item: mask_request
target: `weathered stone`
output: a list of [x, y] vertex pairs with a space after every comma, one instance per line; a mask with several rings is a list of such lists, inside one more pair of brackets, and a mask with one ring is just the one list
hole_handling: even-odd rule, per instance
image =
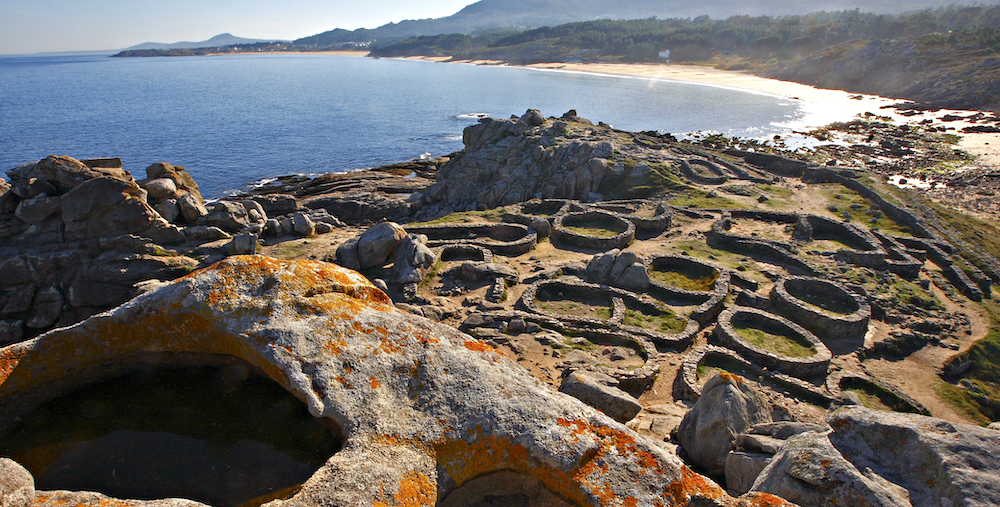
[[[771, 496], [754, 496], [736, 502], [716, 485], [684, 467], [677, 457], [571, 397], [560, 395], [485, 344], [450, 328], [394, 309], [387, 296], [356, 273], [323, 263], [281, 261], [260, 256], [229, 257], [212, 267], [147, 293], [123, 306], [70, 327], [53, 330], [34, 341], [1, 350], [6, 373], [0, 381], [0, 427], [7, 427], [41, 398], [62, 394], [41, 386], [60, 386], [63, 391], [113, 376], [140, 355], [155, 361], [160, 354], [232, 354], [261, 369], [308, 405], [310, 413], [343, 430], [346, 446], [334, 455], [288, 499], [270, 503], [272, 507], [331, 505], [369, 506], [407, 502], [428, 506], [452, 494], [461, 495], [461, 486], [502, 471], [514, 471], [578, 505], [651, 505], [657, 502], [680, 505], [788, 505]], [[35, 505], [115, 503], [104, 497], [54, 491]], [[480, 496], [490, 491], [476, 486], [468, 491]], [[515, 492], [503, 489], [505, 499]]]
[[31, 310], [37, 288], [33, 284], [16, 288], [9, 292], [9, 296], [6, 305], [0, 310], [0, 314], [7, 315], [22, 313]]
[[195, 195], [190, 193], [186, 193], [177, 198], [177, 202], [181, 216], [185, 223], [192, 224], [196, 222], [202, 217], [208, 214], [208, 212], [202, 201]]
[[173, 181], [178, 193], [182, 192], [192, 194], [200, 204], [204, 202], [199, 190], [199, 186], [195, 182], [192, 176], [181, 166], [176, 166], [163, 162], [159, 162], [151, 165], [146, 168], [146, 174], [148, 179], [153, 180], [161, 178], [168, 178]]
[[612, 282], [620, 280], [624, 273], [634, 265], [637, 263], [644, 264], [644, 259], [639, 255], [631, 251], [626, 250], [620, 252], [616, 257], [609, 273], [607, 279]]
[[0, 458], [0, 507], [30, 507], [33, 503], [35, 496], [34, 480], [30, 473], [22, 466], [9, 458]]
[[70, 284], [67, 294], [70, 306], [78, 308], [97, 307], [112, 307], [120, 304], [132, 298], [136, 292], [134, 288], [100, 281], [89, 280], [79, 277]]
[[247, 211], [251, 222], [263, 224], [268, 220], [267, 214], [261, 204], [254, 200], [250, 199], [243, 199], [241, 202]]
[[61, 156], [50, 156], [40, 161], [21, 165], [7, 172], [16, 193], [23, 198], [31, 198], [43, 193], [53, 196], [60, 195], [91, 179], [106, 177], [126, 181], [132, 178], [119, 168], [92, 168], [73, 158]]
[[336, 262], [340, 265], [349, 269], [356, 270], [361, 270], [361, 264], [358, 258], [358, 251], [357, 247], [360, 236], [357, 236], [350, 238], [339, 246], [336, 251]]
[[27, 328], [38, 329], [46, 328], [54, 324], [58, 319], [62, 311], [63, 297], [60, 291], [54, 287], [51, 287], [37, 292], [34, 298], [33, 308], [26, 324]]
[[[800, 505], [821, 506], [848, 505], [862, 507], [907, 507], [911, 505], [907, 491], [878, 475], [870, 469], [861, 470], [843, 457], [823, 433], [807, 432], [790, 437], [780, 452], [774, 455], [770, 463], [760, 474], [753, 485], [752, 491], [771, 493]], [[932, 505], [919, 502], [917, 505]]]
[[863, 407], [845, 407], [826, 417], [833, 430], [828, 438], [841, 454], [860, 469], [869, 469], [907, 489], [913, 505], [944, 505], [985, 506], [994, 505], [1000, 494], [1000, 440], [993, 431], [977, 426], [950, 422], [920, 415], [869, 410]]
[[174, 179], [161, 177], [155, 179], [149, 180], [139, 185], [146, 190], [148, 194], [148, 199], [153, 202], [158, 202], [165, 199], [176, 197], [178, 189]]
[[77, 507], [102, 507], [109, 506], [132, 507], [208, 507], [204, 504], [186, 499], [132, 500], [121, 500], [112, 498], [96, 492], [48, 491], [43, 492], [39, 491], [35, 493], [35, 498], [32, 507], [63, 507], [69, 505]]
[[397, 243], [405, 237], [406, 233], [403, 228], [392, 222], [382, 222], [370, 228], [359, 237], [357, 245], [357, 256], [362, 268], [380, 267], [385, 264], [391, 255]]
[[139, 188], [134, 182], [104, 177], [86, 181], [62, 196], [62, 220], [66, 228], [66, 235], [83, 238], [134, 233], [146, 229], [155, 222], [156, 213], [143, 201], [136, 196]]
[[192, 241], [202, 242], [217, 241], [221, 239], [226, 239], [230, 237], [229, 233], [217, 227], [211, 227], [204, 225], [192, 225], [192, 226], [184, 228], [184, 234]]
[[294, 232], [298, 235], [303, 236], [311, 236], [315, 234], [315, 224], [309, 216], [304, 213], [299, 212], [292, 215], [292, 224]]
[[0, 320], [0, 346], [20, 341], [24, 333], [24, 321], [14, 320]]
[[156, 204], [153, 207], [166, 222], [174, 223], [181, 214], [179, 205], [177, 199], [171, 198], [167, 198]]
[[249, 224], [249, 218], [245, 207], [239, 203], [228, 201], [218, 201], [213, 206], [212, 210], [197, 222], [201, 225], [205, 225], [217, 227], [228, 232], [238, 232]]
[[535, 218], [530, 221], [529, 227], [535, 230], [539, 238], [549, 237], [551, 233], [551, 225], [546, 219], [540, 218]]
[[236, 235], [228, 245], [227, 250], [230, 255], [252, 255], [256, 254], [258, 236], [249, 232], [243, 232]]
[[683, 419], [679, 427], [678, 440], [689, 458], [715, 476], [723, 476], [725, 461], [738, 435], [747, 431], [754, 425], [771, 422], [771, 415], [768, 403], [760, 393], [741, 378], [724, 372], [708, 380], [702, 390], [701, 396], [692, 409]]
[[621, 252], [617, 248], [603, 253], [595, 255], [588, 263], [586, 272], [588, 279], [596, 283], [601, 283], [607, 280], [614, 265], [616, 256]]
[[650, 280], [646, 266], [641, 263], [636, 263], [627, 268], [618, 280], [616, 285], [620, 287], [640, 293], [646, 291], [650, 285]]
[[519, 283], [519, 276], [516, 270], [512, 266], [490, 262], [482, 262], [466, 261], [460, 265], [446, 272], [446, 274], [464, 280], [475, 282], [490, 281], [501, 278], [507, 281], [512, 285]]
[[741, 495], [750, 491], [756, 479], [764, 469], [771, 462], [772, 454], [740, 451], [731, 451], [728, 455], [725, 462], [725, 477], [727, 490], [733, 495]]
[[317, 222], [315, 225], [315, 233], [319, 235], [327, 234], [333, 231], [334, 227], [328, 223], [324, 222]]
[[285, 194], [268, 194], [253, 197], [254, 201], [261, 205], [267, 216], [276, 216], [283, 215], [295, 212], [298, 207], [296, 199], [293, 196]]
[[426, 277], [429, 269], [436, 263], [438, 257], [426, 245], [427, 237], [415, 234], [407, 234], [396, 246], [396, 254], [394, 264], [394, 269], [397, 273], [399, 283], [418, 283]]
[[619, 380], [604, 374], [587, 371], [578, 371], [569, 374], [563, 380], [559, 388], [560, 392], [568, 394], [597, 409], [614, 419], [623, 423], [633, 419], [638, 414], [642, 407], [634, 397], [618, 388]]
[[31, 224], [37, 224], [42, 222], [46, 219], [60, 211], [61, 205], [61, 201], [59, 197], [37, 197], [29, 199], [24, 199], [18, 204], [15, 213], [16, 217], [26, 223]]

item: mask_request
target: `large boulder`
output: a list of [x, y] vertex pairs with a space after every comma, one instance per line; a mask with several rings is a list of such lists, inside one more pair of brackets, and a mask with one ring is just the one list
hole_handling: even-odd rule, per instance
[[762, 394], [741, 377], [727, 373], [721, 373], [708, 380], [703, 388], [701, 397], [683, 419], [678, 429], [678, 440], [689, 459], [715, 476], [723, 476], [726, 459], [738, 435], [747, 431], [753, 426], [772, 421], [769, 404]]
[[151, 227], [159, 216], [141, 197], [140, 188], [133, 180], [122, 180], [106, 177], [102, 177], [89, 180], [80, 184], [62, 196], [62, 221], [65, 225], [65, 233], [72, 238], [90, 238], [104, 236], [114, 236], [139, 232]]
[[907, 489], [913, 505], [941, 505], [984, 506], [995, 505], [1000, 496], [1000, 440], [994, 431], [982, 427], [951, 422], [926, 416], [872, 410], [857, 406], [843, 408], [828, 416], [827, 421], [834, 430], [828, 438], [842, 455], [861, 469], [869, 469]]
[[405, 229], [393, 222], [382, 222], [366, 230], [358, 239], [357, 246], [357, 257], [362, 269], [374, 267], [380, 267], [387, 262], [397, 245], [406, 235]]
[[172, 181], [175, 189], [175, 193], [188, 193], [195, 197], [199, 202], [203, 202], [199, 187], [185, 167], [177, 166], [164, 162], [157, 162], [146, 168], [147, 180], [154, 181], [161, 179], [168, 179]]
[[[869, 469], [860, 469], [842, 456], [832, 444], [825, 433], [807, 432], [789, 438], [782, 449], [775, 455], [757, 478], [751, 490], [770, 493], [805, 506], [834, 506], [847, 505], [861, 507], [908, 507], [912, 504], [906, 490], [890, 482]], [[940, 503], [931, 504], [916, 503], [912, 505], [945, 505]]]
[[[97, 315], [75, 326], [53, 330], [39, 338], [1, 349], [0, 390], [0, 433], [33, 406], [85, 384], [114, 376], [139, 360], [152, 364], [169, 357], [197, 358], [202, 354], [233, 356], [256, 367], [306, 404], [310, 413], [341, 431], [345, 445], [288, 498], [269, 503], [273, 507], [329, 505], [433, 505], [452, 494], [462, 498], [462, 491], [516, 501], [521, 491], [485, 485], [498, 472], [511, 472], [527, 481], [525, 488], [544, 488], [576, 505], [788, 506], [770, 495], [755, 495], [736, 501], [715, 484], [686, 468], [677, 457], [579, 401], [559, 394], [487, 345], [453, 329], [394, 309], [388, 297], [359, 274], [328, 263], [282, 261], [261, 256], [238, 256], [149, 292], [112, 311]], [[73, 505], [118, 504], [111, 498], [56, 492]]]
[[219, 201], [214, 204], [212, 209], [209, 213], [197, 221], [201, 225], [214, 226], [228, 232], [238, 232], [249, 225], [250, 221], [247, 210], [241, 203], [229, 201]]
[[394, 269], [397, 273], [398, 281], [402, 284], [419, 282], [425, 278], [429, 270], [433, 267], [437, 260], [437, 256], [426, 244], [427, 240], [426, 236], [414, 234], [407, 234], [396, 246], [396, 255], [394, 263]]
[[624, 423], [634, 418], [642, 408], [637, 399], [618, 388], [619, 383], [617, 379], [601, 373], [585, 371], [577, 371], [569, 374], [564, 378], [559, 388], [560, 392], [570, 395], [599, 410], [617, 421]]

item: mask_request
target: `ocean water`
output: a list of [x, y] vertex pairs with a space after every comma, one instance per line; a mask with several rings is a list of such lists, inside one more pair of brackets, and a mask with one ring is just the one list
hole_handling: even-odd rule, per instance
[[216, 197], [262, 179], [285, 174], [339, 172], [430, 156], [444, 155], [462, 148], [461, 132], [482, 114], [503, 118], [535, 108], [553, 117], [575, 108], [581, 116], [628, 130], [652, 130], [674, 133], [714, 131], [737, 136], [762, 138], [785, 132], [805, 114], [800, 104], [782, 97], [710, 86], [644, 79], [541, 71], [521, 68], [479, 66], [332, 55], [276, 54], [161, 58], [111, 58], [106, 55], [0, 56], [0, 171], [53, 154], [84, 158], [116, 156], [138, 177], [144, 177], [144, 167], [160, 160], [187, 167], [208, 197]]

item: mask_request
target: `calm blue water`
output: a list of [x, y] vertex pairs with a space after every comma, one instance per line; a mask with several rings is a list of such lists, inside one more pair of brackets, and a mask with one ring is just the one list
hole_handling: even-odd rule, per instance
[[285, 174], [343, 171], [412, 159], [427, 153], [437, 156], [460, 150], [462, 129], [476, 122], [470, 112], [505, 117], [533, 108], [554, 116], [576, 108], [581, 116], [628, 130], [654, 130], [677, 133], [707, 130], [748, 137], [768, 136], [788, 130], [782, 126], [802, 115], [797, 106], [782, 98], [706, 86], [638, 79], [539, 71], [519, 68], [489, 67], [326, 55], [283, 54], [279, 55], [159, 58], [110, 58], [106, 56], [34, 56], [0, 57], [0, 171], [53, 154], [85, 158], [117, 155], [137, 177], [144, 177], [144, 167], [160, 160], [187, 167], [209, 198], [260, 179]]

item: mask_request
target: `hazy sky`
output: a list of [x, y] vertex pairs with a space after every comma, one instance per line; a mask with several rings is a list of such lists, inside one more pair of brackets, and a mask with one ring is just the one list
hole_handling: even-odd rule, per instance
[[270, 39], [294, 39], [336, 28], [372, 28], [389, 22], [450, 15], [476, 0], [306, 0], [0, 0], [0, 54], [117, 49], [147, 42], [201, 41], [226, 31], [240, 37]]

